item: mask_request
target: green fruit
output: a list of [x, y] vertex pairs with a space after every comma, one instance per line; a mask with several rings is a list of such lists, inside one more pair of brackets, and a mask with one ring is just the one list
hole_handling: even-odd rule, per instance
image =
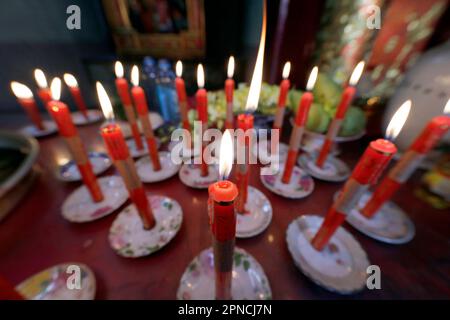
[[321, 133], [325, 132], [327, 130], [329, 123], [331, 119], [327, 112], [325, 111], [323, 106], [317, 103], [313, 103], [309, 111], [306, 126], [307, 129], [314, 132]]
[[303, 91], [291, 89], [288, 94], [288, 99], [287, 101], [288, 107], [292, 110], [295, 114], [298, 107], [299, 102], [303, 93]]
[[315, 101], [320, 103], [328, 109], [330, 108], [334, 109], [337, 105], [341, 96], [342, 88], [337, 84], [329, 77], [323, 73], [319, 73], [313, 90], [314, 96]]
[[366, 125], [366, 118], [364, 112], [360, 108], [354, 107], [350, 107], [347, 111], [346, 115], [342, 124], [339, 132], [339, 136], [346, 137], [357, 135], [363, 131]]

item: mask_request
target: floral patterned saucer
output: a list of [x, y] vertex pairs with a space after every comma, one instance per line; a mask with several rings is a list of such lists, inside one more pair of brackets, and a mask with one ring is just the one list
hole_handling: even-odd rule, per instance
[[[132, 158], [136, 158], [141, 157], [148, 154], [149, 153], [147, 144], [145, 138], [146, 137], [141, 136], [142, 141], [143, 145], [143, 149], [139, 150], [137, 149], [136, 144], [134, 138], [130, 138], [126, 140], [126, 143], [130, 152], [130, 154]], [[157, 146], [157, 149], [159, 149], [161, 144], [159, 139], [155, 137], [156, 142]]]
[[32, 124], [26, 126], [20, 129], [20, 132], [27, 135], [32, 136], [36, 138], [44, 137], [55, 133], [57, 132], [57, 128], [55, 123], [52, 121], [48, 120], [44, 120], [42, 121], [44, 128], [44, 130], [40, 130]]
[[[199, 156], [201, 152], [199, 148], [193, 148], [190, 150], [186, 150], [186, 155], [181, 153], [183, 149], [180, 149], [179, 155], [183, 157], [181, 158], [185, 159], [193, 157], [197, 157]], [[169, 141], [168, 148], [169, 152], [173, 152], [172, 151], [179, 143], [183, 143], [184, 142], [176, 141], [171, 141], [170, 143]]]
[[183, 164], [179, 172], [179, 177], [182, 182], [186, 185], [193, 188], [202, 189], [206, 189], [211, 184], [219, 180], [219, 174], [217, 165], [208, 165], [208, 175], [204, 177], [201, 176], [200, 171], [200, 164]]
[[174, 163], [171, 158], [171, 154], [168, 152], [162, 151], [164, 152], [159, 152], [159, 156], [161, 167], [161, 169], [157, 171], [154, 171], [152, 162], [149, 156], [144, 157], [140, 159], [136, 162], [136, 166], [137, 172], [142, 182], [147, 183], [157, 182], [165, 180], [171, 177], [177, 173], [180, 167], [181, 166]]
[[[96, 282], [94, 274], [90, 268], [83, 264], [74, 262], [56, 265], [40, 272], [30, 277], [18, 285], [16, 289], [24, 298], [31, 300], [94, 300], [96, 289]], [[78, 284], [75, 278], [79, 273], [80, 279]], [[79, 283], [79, 288], [76, 287]]]
[[237, 212], [236, 238], [247, 238], [255, 236], [263, 232], [269, 225], [272, 219], [272, 207], [267, 197], [259, 190], [248, 185], [248, 196], [245, 208], [246, 212], [243, 214]]
[[[368, 219], [362, 215], [358, 209], [359, 208], [363, 208], [371, 196], [371, 192], [366, 192], [359, 200], [358, 207], [353, 209], [347, 217], [346, 221], [356, 229], [362, 233], [370, 237], [379, 241], [391, 244], [403, 244], [413, 240], [415, 233], [415, 228], [414, 224], [401, 208], [392, 202], [386, 202], [372, 218]], [[335, 193], [336, 198], [339, 192]]]
[[103, 115], [101, 111], [99, 110], [89, 110], [88, 109], [87, 114], [88, 119], [86, 119], [82, 113], [78, 111], [73, 113], [72, 114], [72, 119], [75, 125], [86, 125], [90, 124], [95, 123], [103, 119]]
[[[93, 171], [95, 175], [100, 175], [112, 166], [112, 162], [106, 153], [94, 152], [89, 152], [88, 156], [92, 166]], [[70, 182], [77, 181], [81, 181], [82, 179], [77, 166], [73, 160], [71, 160], [66, 163], [58, 167], [57, 176], [59, 180]]]
[[317, 156], [316, 154], [303, 154], [298, 158], [297, 162], [306, 172], [315, 178], [326, 181], [336, 182], [340, 182], [344, 181], [349, 177], [351, 173], [350, 169], [344, 162], [332, 155], [329, 155], [322, 168], [319, 167], [315, 164]]
[[288, 227], [286, 237], [288, 248], [297, 267], [309, 278], [314, 282], [328, 290], [343, 294], [350, 294], [361, 290], [366, 286], [367, 268], [370, 264], [367, 257], [366, 253], [352, 235], [340, 226], [327, 245], [321, 252], [314, 249], [310, 242], [323, 222], [323, 218], [315, 215], [304, 215], [292, 221]]
[[181, 207], [178, 202], [170, 198], [162, 196], [151, 196], [147, 195], [157, 224], [150, 230], [145, 230], [139, 215], [134, 204], [127, 206], [117, 217], [110, 228], [109, 235], [109, 241], [111, 246], [120, 256], [130, 258], [135, 258], [149, 255], [161, 249], [171, 241], [179, 231], [183, 220]]
[[285, 184], [281, 180], [283, 174], [284, 168], [284, 164], [283, 163], [277, 171], [273, 170], [273, 175], [264, 175], [260, 174], [260, 178], [264, 186], [273, 192], [283, 197], [294, 199], [300, 199], [306, 197], [312, 193], [314, 189], [314, 182], [312, 178], [305, 172], [297, 166], [294, 166], [290, 182]]
[[84, 184], [72, 192], [62, 205], [62, 214], [65, 219], [69, 221], [78, 223], [94, 221], [107, 215], [113, 212], [117, 209], [128, 199], [129, 195], [122, 178], [115, 176], [106, 176], [98, 179], [99, 184], [104, 196], [104, 200], [97, 203], [92, 201], [91, 197], [87, 188]]
[[[235, 300], [269, 300], [272, 296], [270, 285], [262, 267], [252, 256], [242, 249], [236, 247], [234, 251], [234, 259], [232, 277], [232, 298]], [[177, 292], [177, 299], [182, 300], [210, 300], [215, 299], [215, 283], [214, 256], [212, 247], [204, 250], [189, 264], [180, 281], [180, 285]]]

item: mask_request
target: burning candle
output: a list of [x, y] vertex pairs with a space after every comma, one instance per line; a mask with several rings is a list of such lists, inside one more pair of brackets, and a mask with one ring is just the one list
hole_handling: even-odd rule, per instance
[[[207, 120], [208, 122], [207, 99], [207, 93], [204, 87], [205, 80], [204, 79], [204, 72], [202, 64], [199, 64], [197, 68], [197, 79], [198, 89], [196, 93], [196, 99], [198, 118], [202, 124], [202, 131], [201, 135], [202, 137], [208, 125]], [[205, 144], [202, 138], [201, 161], [201, 176], [208, 176], [208, 166], [204, 158], [204, 154]]]
[[187, 96], [185, 87], [185, 83], [182, 77], [183, 66], [181, 61], [177, 61], [176, 66], [176, 76], [175, 83], [179, 106], [182, 123], [183, 128], [189, 131], [190, 131], [190, 126], [188, 118]]
[[290, 73], [291, 64], [288, 60], [285, 64], [283, 68], [282, 77], [283, 79], [280, 85], [279, 97], [278, 99], [277, 110], [275, 115], [275, 119], [273, 125], [273, 129], [280, 129], [280, 136], [284, 117], [286, 102], [287, 97], [290, 86], [290, 82], [288, 78]]
[[143, 145], [138, 127], [137, 125], [135, 112], [132, 103], [127, 80], [123, 77], [124, 75], [124, 71], [122, 63], [118, 60], [115, 64], [115, 70], [116, 78], [115, 83], [118, 94], [124, 107], [124, 109], [128, 122], [130, 125], [132, 133], [136, 146], [137, 150], [143, 150]]
[[349, 85], [345, 89], [341, 97], [341, 100], [337, 108], [336, 113], [328, 129], [326, 137], [321, 150], [315, 164], [319, 167], [322, 167], [325, 162], [327, 158], [334, 140], [338, 134], [340, 129], [346, 113], [353, 99], [356, 92], [356, 88], [355, 87], [359, 80], [362, 74], [364, 67], [364, 62], [362, 61], [357, 64], [352, 74], [349, 81]]
[[112, 106], [108, 96], [104, 88], [100, 82], [96, 82], [96, 86], [98, 97], [104, 116], [109, 122], [101, 128], [100, 132], [108, 151], [128, 190], [132, 201], [136, 207], [143, 224], [143, 227], [148, 230], [153, 228], [156, 224], [155, 219], [146, 195], [143, 185], [138, 176], [133, 160], [131, 159], [129, 151], [122, 132], [119, 126], [114, 121], [114, 116]]
[[23, 108], [26, 112], [30, 119], [38, 130], [43, 130], [45, 129], [37, 106], [35, 100], [34, 100], [32, 91], [25, 85], [22, 84], [15, 81], [12, 81], [10, 85], [13, 92], [17, 99], [19, 103]]
[[[438, 142], [445, 134], [448, 130], [450, 126], [450, 115], [441, 115], [431, 119], [419, 135], [415, 139], [410, 147], [382, 181], [376, 189], [369, 200], [360, 212], [367, 218], [372, 218], [383, 204], [390, 199], [403, 183], [405, 183], [417, 168], [419, 164], [426, 155]], [[450, 98], [444, 109], [444, 114], [450, 114]]]
[[49, 110], [58, 128], [60, 135], [64, 138], [73, 158], [75, 161], [83, 181], [90, 193], [91, 197], [94, 202], [101, 202], [104, 198], [103, 194], [99, 186], [87, 154], [72, 120], [69, 109], [66, 104], [59, 101], [61, 92], [61, 80], [58, 78], [53, 78], [51, 85], [52, 100], [48, 104]]
[[311, 72], [310, 76], [307, 83], [306, 90], [307, 90], [302, 96], [299, 102], [297, 112], [293, 129], [291, 134], [289, 146], [289, 150], [282, 178], [282, 183], [289, 183], [291, 178], [293, 169], [298, 156], [298, 152], [303, 134], [309, 111], [310, 108], [313, 101], [313, 95], [311, 91], [314, 87], [317, 78], [318, 72], [318, 67], [314, 67]]
[[148, 108], [144, 90], [139, 86], [139, 69], [135, 64], [132, 69], [131, 76], [131, 81], [133, 85], [131, 92], [133, 98], [134, 104], [136, 107], [143, 129], [149, 151], [151, 161], [152, 161], [154, 171], [159, 171], [161, 168], [157, 146], [156, 140], [154, 136], [153, 131], [148, 115]]
[[[356, 205], [361, 197], [373, 183], [374, 184], [388, 164], [390, 160], [397, 150], [396, 146], [388, 140], [383, 139], [379, 139], [371, 142], [358, 162], [350, 177], [345, 184], [339, 196], [330, 209], [319, 230], [312, 240], [312, 244], [315, 249], [320, 251], [326, 246], [338, 227], [342, 224], [346, 217]], [[404, 124], [409, 113], [411, 104], [408, 99], [398, 110], [390, 122], [390, 127], [394, 129], [387, 132], [388, 138], [393, 139], [397, 136]]]
[[227, 78], [225, 82], [225, 89], [226, 101], [227, 107], [226, 105], [226, 110], [225, 129], [234, 129], [233, 102], [233, 98], [235, 83], [233, 79], [235, 64], [234, 56], [230, 56], [228, 63], [227, 72]]
[[213, 244], [215, 275], [215, 295], [216, 299], [227, 300], [231, 300], [233, 257], [235, 241], [236, 223], [236, 215], [234, 207], [234, 201], [238, 195], [238, 191], [236, 185], [229, 181], [225, 180], [228, 176], [231, 170], [234, 157], [233, 152], [233, 143], [230, 132], [226, 130], [221, 141], [220, 149], [219, 170], [222, 180], [210, 185], [208, 189], [209, 194], [208, 209], [211, 230], [213, 237]]
[[46, 77], [44, 73], [41, 69], [35, 69], [34, 72], [34, 77], [39, 88], [38, 91], [38, 95], [41, 100], [46, 108], [48, 108], [48, 104], [52, 99], [50, 90], [48, 87], [48, 85]]
[[85, 118], [87, 121], [88, 119], [87, 107], [83, 98], [76, 79], [72, 74], [66, 73], [65, 73], [63, 77], [64, 80], [69, 89], [77, 107]]
[[[246, 113], [238, 115], [237, 121], [238, 123], [238, 128], [242, 130], [246, 133], [248, 129], [253, 131], [254, 118], [251, 113], [255, 111], [258, 105], [262, 82], [265, 45], [266, 31], [266, 0], [263, 3], [263, 15], [261, 33], [257, 57], [246, 103], [245, 109]], [[245, 205], [247, 201], [248, 195], [249, 165], [251, 153], [251, 148], [252, 142], [249, 138], [254, 134], [246, 135], [248, 134], [238, 135], [238, 144], [241, 154], [245, 155], [245, 160], [243, 163], [239, 163], [236, 174], [236, 180], [239, 193], [236, 202], [236, 209], [239, 214], [246, 214]]]

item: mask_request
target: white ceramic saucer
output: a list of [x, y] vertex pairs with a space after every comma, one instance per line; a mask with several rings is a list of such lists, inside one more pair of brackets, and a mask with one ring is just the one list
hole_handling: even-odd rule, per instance
[[118, 214], [109, 231], [109, 243], [116, 253], [123, 257], [131, 258], [135, 258], [149, 255], [161, 249], [173, 239], [180, 229], [183, 219], [181, 207], [178, 202], [170, 198], [162, 196], [147, 196], [157, 224], [151, 230], [144, 230], [142, 222], [134, 204], [131, 204]]
[[[90, 268], [82, 263], [73, 262], [71, 263], [65, 263], [53, 266], [38, 273], [28, 278], [16, 286], [16, 290], [25, 298], [31, 300], [94, 300], [96, 289], [96, 282], [94, 274]], [[70, 277], [74, 277], [78, 273], [80, 276], [79, 288], [75, 287], [78, 285], [76, 281], [72, 281]]]
[[174, 164], [171, 158], [171, 153], [164, 151], [159, 152], [159, 158], [161, 166], [161, 169], [157, 171], [154, 171], [152, 162], [149, 156], [146, 156], [140, 159], [136, 162], [136, 166], [137, 172], [142, 182], [147, 183], [157, 182], [165, 180], [171, 177], [177, 173], [181, 165]]
[[285, 184], [281, 180], [284, 170], [285, 164], [283, 163], [277, 171], [273, 170], [271, 175], [262, 175], [260, 171], [260, 178], [263, 185], [271, 191], [283, 197], [291, 199], [300, 199], [309, 196], [313, 192], [314, 188], [314, 182], [312, 178], [304, 171], [297, 166], [294, 166], [290, 182]]
[[79, 111], [75, 112], [72, 113], [72, 119], [75, 125], [86, 125], [90, 124], [95, 123], [103, 119], [103, 115], [101, 111], [99, 110], [92, 110], [92, 109], [87, 111], [87, 113], [88, 119], [85, 118], [83, 114]]
[[48, 120], [43, 120], [42, 122], [45, 129], [44, 130], [40, 130], [37, 128], [32, 124], [26, 126], [20, 129], [20, 131], [24, 134], [32, 136], [38, 138], [47, 136], [53, 134], [57, 132], [57, 128], [56, 124], [52, 121]]
[[[242, 249], [235, 247], [233, 260], [232, 283], [231, 295], [234, 300], [266, 300], [271, 299], [272, 295], [270, 285], [262, 267], [252, 256]], [[214, 255], [211, 247], [202, 251], [187, 267], [180, 281], [180, 285], [177, 292], [177, 299], [182, 300], [210, 300], [215, 299], [215, 284]]]
[[219, 174], [217, 165], [208, 165], [208, 175], [204, 177], [201, 176], [200, 164], [183, 164], [179, 172], [179, 177], [182, 182], [186, 185], [193, 188], [202, 189], [208, 188], [209, 185], [219, 180]]
[[[128, 147], [130, 154], [133, 158], [136, 158], [141, 157], [148, 154], [149, 153], [148, 148], [145, 137], [141, 136], [142, 141], [143, 145], [143, 149], [139, 150], [137, 149], [136, 144], [134, 138], [130, 138], [126, 140], [126, 143]], [[155, 137], [156, 142], [157, 146], [157, 149], [159, 149], [161, 144], [159, 139]]]
[[328, 290], [343, 294], [350, 294], [361, 290], [366, 286], [367, 268], [370, 264], [365, 252], [355, 238], [343, 228], [340, 226], [330, 240], [329, 244], [321, 251], [314, 249], [310, 242], [322, 224], [324, 218], [314, 215], [304, 215], [292, 221], [288, 227], [286, 237], [288, 248], [297, 267], [309, 278], [314, 282]]
[[[106, 153], [94, 152], [90, 152], [88, 155], [90, 163], [91, 163], [93, 171], [95, 175], [100, 175], [112, 166], [112, 162]], [[80, 173], [76, 164], [73, 160], [69, 160], [68, 162], [58, 167], [57, 176], [59, 180], [70, 182], [75, 181], [81, 181], [82, 179]]]
[[[198, 149], [193, 148], [189, 151], [186, 151], [186, 155], [180, 153], [180, 154], [184, 160], [185, 159], [193, 157], [197, 157], [200, 155], [201, 151]], [[168, 148], [169, 152], [172, 152], [173, 148], [180, 143], [184, 143], [180, 141], [170, 141], [168, 145]]]
[[91, 197], [87, 188], [84, 184], [77, 188], [64, 200], [62, 207], [62, 214], [65, 219], [69, 221], [78, 223], [94, 221], [107, 215], [113, 212], [117, 209], [128, 199], [129, 195], [127, 190], [121, 177], [115, 176], [107, 176], [97, 179], [105, 199], [97, 203], [92, 201]]
[[[379, 241], [391, 244], [403, 244], [413, 240], [415, 233], [415, 228], [414, 224], [404, 211], [394, 203], [390, 201], [386, 202], [372, 218], [368, 219], [360, 213], [359, 208], [363, 208], [369, 199], [372, 193], [367, 191], [359, 200], [358, 207], [353, 209], [345, 220], [356, 229], [362, 233], [370, 237]], [[335, 193], [336, 198], [339, 192]]]
[[269, 225], [272, 219], [272, 212], [273, 212], [271, 204], [268, 198], [259, 190], [251, 186], [248, 186], [248, 196], [246, 206], [245, 204], [246, 213], [244, 214], [237, 213], [236, 238], [247, 238], [255, 236], [263, 232]]
[[298, 165], [302, 167], [306, 172], [315, 178], [326, 181], [335, 182], [341, 182], [347, 180], [351, 173], [350, 169], [344, 162], [332, 155], [329, 155], [322, 168], [316, 166], [316, 155], [306, 154], [302, 154], [297, 161]]

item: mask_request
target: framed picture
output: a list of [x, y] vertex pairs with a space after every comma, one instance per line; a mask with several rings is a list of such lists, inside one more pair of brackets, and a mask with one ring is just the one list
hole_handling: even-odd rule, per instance
[[205, 27], [204, 0], [103, 0], [103, 6], [119, 54], [146, 55], [176, 59], [186, 59], [203, 57], [205, 53]]

